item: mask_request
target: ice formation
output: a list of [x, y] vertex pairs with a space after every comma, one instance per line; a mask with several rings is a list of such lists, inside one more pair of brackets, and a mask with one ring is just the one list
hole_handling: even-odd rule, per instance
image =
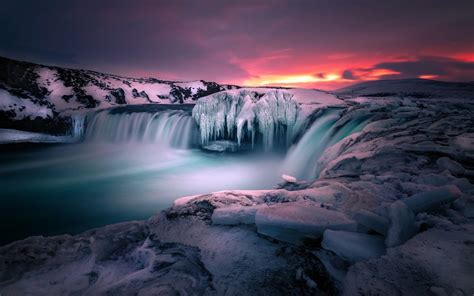
[[298, 104], [292, 99], [292, 95], [283, 91], [276, 90], [268, 92], [263, 95], [252, 91], [243, 90], [236, 93], [224, 92], [202, 98], [197, 103], [193, 110], [193, 115], [200, 128], [202, 145], [207, 145], [211, 140], [222, 139], [229, 139], [236, 140], [239, 146], [246, 140], [250, 140], [253, 146], [257, 133], [261, 134], [264, 148], [267, 150], [273, 147], [278, 135], [285, 133], [286, 144], [290, 143], [293, 136], [293, 128], [297, 119], [299, 108]]

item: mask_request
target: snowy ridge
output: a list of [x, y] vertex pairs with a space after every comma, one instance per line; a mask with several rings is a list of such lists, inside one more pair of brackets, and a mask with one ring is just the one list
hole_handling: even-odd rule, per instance
[[[55, 121], [59, 116], [68, 117], [72, 114], [124, 105], [171, 103], [191, 103], [204, 96], [224, 90], [233, 88], [237, 86], [221, 85], [214, 82], [202, 81], [179, 82], [160, 80], [152, 78], [131, 78], [85, 70], [78, 70], [47, 66], [12, 60], [0, 57], [0, 127], [15, 128], [16, 122], [24, 120], [42, 120], [46, 122]], [[51, 132], [46, 129], [40, 132]]]
[[460, 99], [464, 100], [474, 99], [474, 82], [449, 82], [421, 79], [404, 79], [400, 80], [382, 80], [363, 82], [334, 91], [335, 94], [349, 98], [354, 98], [358, 96], [373, 97], [404, 97], [421, 98], [444, 99]]

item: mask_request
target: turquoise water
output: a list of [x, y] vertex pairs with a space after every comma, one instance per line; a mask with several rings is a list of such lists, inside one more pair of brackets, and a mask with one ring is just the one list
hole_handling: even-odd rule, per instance
[[283, 156], [268, 153], [222, 154], [209, 153], [196, 149], [164, 149], [152, 144], [132, 144], [93, 143], [45, 146], [32, 146], [10, 149], [3, 148], [0, 155], [0, 230], [2, 234], [0, 244], [34, 235], [76, 234], [88, 229], [121, 221], [145, 219], [170, 206], [175, 199], [183, 196], [199, 194], [228, 189], [264, 189], [274, 187], [280, 180], [280, 167]]

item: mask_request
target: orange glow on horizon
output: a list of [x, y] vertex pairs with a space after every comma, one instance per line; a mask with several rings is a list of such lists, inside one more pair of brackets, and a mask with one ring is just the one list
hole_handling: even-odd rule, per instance
[[418, 78], [423, 79], [435, 79], [439, 77], [438, 75], [421, 75], [419, 76], [418, 77]]
[[341, 77], [339, 74], [331, 73], [323, 76], [315, 76], [310, 74], [284, 75], [263, 75], [259, 77], [250, 79], [244, 81], [243, 84], [249, 86], [268, 86], [281, 85], [290, 86], [294, 85], [316, 83], [337, 81], [341, 79]]

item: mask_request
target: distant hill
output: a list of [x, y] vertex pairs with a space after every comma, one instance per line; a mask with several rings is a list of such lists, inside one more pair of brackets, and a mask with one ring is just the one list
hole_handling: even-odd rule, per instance
[[334, 91], [332, 92], [335, 94], [345, 98], [358, 97], [356, 96], [375, 97], [402, 96], [420, 98], [444, 98], [467, 99], [474, 99], [474, 82], [446, 82], [422, 79], [402, 79], [398, 80], [382, 80], [363, 82]]

